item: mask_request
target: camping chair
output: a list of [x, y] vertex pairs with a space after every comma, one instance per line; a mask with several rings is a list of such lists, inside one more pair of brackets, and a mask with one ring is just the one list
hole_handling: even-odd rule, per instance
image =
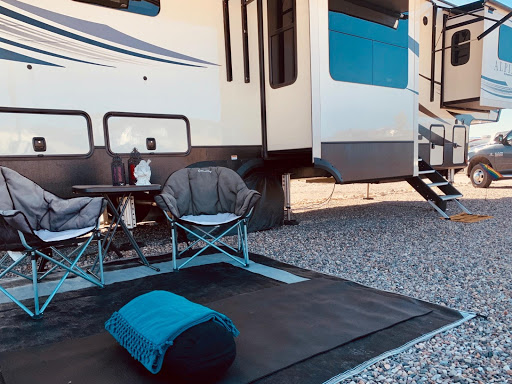
[[[255, 204], [261, 196], [259, 192], [249, 189], [239, 175], [229, 168], [217, 167], [208, 168], [188, 168], [177, 171], [168, 178], [160, 195], [155, 196], [155, 200], [164, 213], [171, 224], [172, 240], [173, 269], [177, 270], [183, 267], [202, 253], [211, 246], [244, 266], [248, 266], [249, 260], [247, 241], [247, 224]], [[205, 242], [207, 246], [198, 251], [178, 268], [176, 259], [200, 241]], [[178, 240], [177, 231], [179, 227], [189, 234], [193, 241], [187, 248], [178, 253]], [[234, 248], [220, 239], [236, 230], [238, 235], [238, 247]], [[243, 261], [238, 255], [243, 254]]]
[[[43, 189], [35, 183], [9, 168], [0, 166], [0, 252], [6, 253], [0, 260], [0, 291], [33, 318], [40, 318], [47, 307], [70, 273], [80, 277], [98, 286], [103, 288], [103, 275], [101, 245], [99, 229], [99, 218], [105, 208], [106, 204], [103, 198], [80, 197], [69, 199], [62, 199]], [[32, 281], [34, 300], [34, 312], [19, 300], [1, 284], [3, 278], [10, 273]], [[77, 264], [94, 238], [98, 241], [100, 272], [98, 278], [89, 275]], [[64, 272], [42, 306], [40, 307], [38, 283], [60, 267]], [[48, 264], [48, 271], [38, 277], [37, 260]], [[22, 268], [25, 261], [31, 259], [31, 276], [25, 274]], [[76, 247], [72, 252], [66, 255], [60, 247]]]

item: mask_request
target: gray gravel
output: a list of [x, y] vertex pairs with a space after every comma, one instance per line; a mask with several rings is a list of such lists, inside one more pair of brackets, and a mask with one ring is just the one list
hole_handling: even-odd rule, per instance
[[[310, 184], [300, 180], [292, 182], [292, 206], [296, 211], [294, 216], [301, 224], [249, 235], [251, 251], [269, 256], [284, 262], [349, 279], [369, 286], [402, 294], [465, 311], [471, 311], [482, 315], [456, 328], [371, 367], [343, 383], [512, 383], [512, 269], [511, 265], [512, 231], [512, 181], [494, 182], [488, 190], [474, 189], [465, 175], [457, 175], [455, 186], [464, 194], [463, 203], [474, 213], [491, 215], [494, 219], [468, 224], [441, 220], [425, 201], [405, 183], [396, 183], [370, 186], [370, 194], [375, 200], [362, 200], [366, 195], [366, 185], [337, 186], [330, 202], [320, 208], [310, 208], [320, 204], [332, 192], [333, 184]], [[449, 214], [456, 214], [459, 210], [450, 206]]]

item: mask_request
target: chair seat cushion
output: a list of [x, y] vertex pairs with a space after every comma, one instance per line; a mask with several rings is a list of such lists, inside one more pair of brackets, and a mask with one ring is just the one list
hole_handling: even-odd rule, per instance
[[232, 213], [219, 213], [215, 215], [199, 215], [195, 216], [191, 215], [181, 216], [180, 220], [193, 224], [209, 226], [225, 224], [238, 219], [241, 217], [236, 215]]
[[176, 338], [184, 332], [197, 325], [212, 320], [221, 325], [235, 337], [240, 333], [229, 318], [222, 314], [201, 305], [193, 303], [182, 297], [166, 291], [153, 291], [135, 298], [124, 306], [105, 323], [105, 327], [114, 337], [134, 358], [140, 362], [152, 373], [158, 373], [162, 367], [164, 356], [168, 348], [172, 346]]
[[56, 232], [52, 232], [48, 230], [43, 229], [35, 231], [34, 232], [35, 235], [45, 242], [53, 242], [66, 240], [78, 237], [90, 232], [94, 230], [96, 226], [91, 226], [86, 228], [76, 229], [72, 229]]

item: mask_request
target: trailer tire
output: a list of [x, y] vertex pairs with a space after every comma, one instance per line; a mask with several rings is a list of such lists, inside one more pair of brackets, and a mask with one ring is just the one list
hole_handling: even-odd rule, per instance
[[487, 188], [491, 185], [492, 179], [487, 171], [480, 164], [476, 164], [470, 171], [470, 178], [472, 185], [476, 188]]

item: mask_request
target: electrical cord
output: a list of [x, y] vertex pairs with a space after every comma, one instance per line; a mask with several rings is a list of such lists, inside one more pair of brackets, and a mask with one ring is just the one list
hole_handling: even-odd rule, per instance
[[322, 207], [323, 206], [328, 204], [332, 199], [332, 197], [334, 193], [336, 185], [336, 183], [333, 183], [333, 188], [328, 198], [322, 202], [321, 203], [313, 204], [312, 206], [304, 207], [299, 208], [295, 209], [292, 208], [293, 211], [298, 212], [296, 211], [301, 211], [313, 209]]

